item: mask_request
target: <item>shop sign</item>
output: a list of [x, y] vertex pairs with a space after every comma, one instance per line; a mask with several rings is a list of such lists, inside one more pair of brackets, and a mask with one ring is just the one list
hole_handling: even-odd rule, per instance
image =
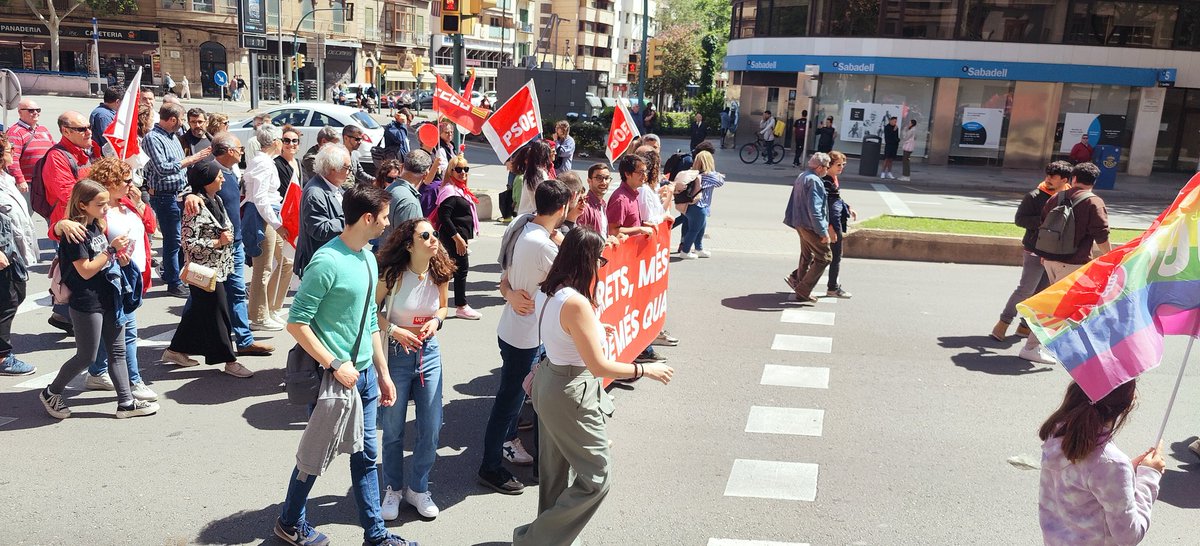
[[268, 42], [266, 37], [262, 35], [246, 34], [242, 34], [241, 37], [243, 49], [264, 51], [268, 49]]
[[[125, 30], [100, 28], [98, 33], [101, 40], [157, 43], [159, 39], [157, 31], [151, 30]], [[49, 31], [44, 25], [0, 22], [0, 34], [32, 36], [49, 36]], [[92, 29], [88, 27], [79, 27], [61, 26], [59, 35], [63, 38], [80, 38], [91, 39], [93, 35]]]
[[326, 46], [325, 55], [325, 59], [354, 59], [356, 55], [356, 49], [345, 48], [334, 46]]
[[151, 59], [152, 63], [151, 78], [152, 82], [154, 78], [162, 73], [161, 60], [161, 56], [157, 51], [151, 55]]
[[[884, 127], [890, 117], [904, 117], [904, 109], [902, 105], [869, 103], [847, 102], [842, 110], [843, 116], [840, 133], [841, 140], [852, 142], [862, 142], [863, 138], [870, 135], [882, 137]], [[898, 122], [898, 126], [902, 126], [902, 123]]]
[[998, 149], [1004, 116], [1004, 109], [976, 108], [963, 108], [959, 147], [970, 148]]
[[1083, 113], [1066, 113], [1059, 153], [1069, 153], [1075, 144], [1079, 143], [1082, 136], [1087, 134], [1089, 145], [1094, 146], [1100, 145], [1121, 145], [1126, 126], [1126, 116], [1118, 115]]

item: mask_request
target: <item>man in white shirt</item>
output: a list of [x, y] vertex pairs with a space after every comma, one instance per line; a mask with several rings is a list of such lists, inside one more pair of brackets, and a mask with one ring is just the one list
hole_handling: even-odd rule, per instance
[[529, 222], [514, 222], [510, 230], [521, 230], [510, 252], [501, 254], [500, 261], [503, 268], [500, 290], [506, 301], [497, 331], [502, 362], [501, 381], [485, 432], [482, 463], [478, 472], [479, 483], [505, 494], [520, 494], [525, 486], [501, 465], [505, 458], [517, 464], [530, 465], [534, 460], [523, 448], [516, 436], [516, 420], [525, 398], [522, 382], [543, 352], [540, 342], [532, 295], [538, 290], [557, 254], [562, 237], [558, 230], [565, 220], [572, 194], [563, 182], [548, 180], [538, 186], [535, 194], [537, 213]]

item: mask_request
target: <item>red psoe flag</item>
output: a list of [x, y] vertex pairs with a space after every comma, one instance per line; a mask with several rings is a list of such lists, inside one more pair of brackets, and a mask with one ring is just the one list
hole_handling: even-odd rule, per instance
[[300, 208], [302, 192], [303, 191], [301, 185], [294, 181], [290, 183], [285, 195], [281, 211], [282, 228], [285, 228], [288, 234], [288, 242], [294, 251], [296, 246], [300, 229]]
[[482, 126], [488, 115], [488, 110], [473, 106], [470, 101], [454, 91], [441, 76], [437, 74], [433, 105], [434, 110], [471, 134], [479, 134]]
[[[113, 122], [109, 124], [104, 133], [114, 156], [122, 160], [135, 156], [140, 152], [140, 148], [137, 131], [138, 127], [138, 101], [140, 93], [140, 82], [143, 71], [139, 68], [125, 94]], [[103, 150], [104, 155], [108, 155], [111, 150]]]
[[539, 136], [541, 132], [542, 122], [538, 100], [532, 79], [520, 89], [503, 105], [499, 107], [483, 125], [483, 133], [489, 141], [501, 162], [506, 161], [518, 148]]
[[615, 109], [606, 145], [606, 156], [612, 164], [616, 158], [620, 157], [640, 135], [631, 115], [622, 103], [618, 102]]

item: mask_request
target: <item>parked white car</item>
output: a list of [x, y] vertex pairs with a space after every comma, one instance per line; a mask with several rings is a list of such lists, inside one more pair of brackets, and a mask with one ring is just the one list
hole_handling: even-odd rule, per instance
[[[384, 129], [369, 115], [355, 108], [320, 102], [302, 102], [276, 106], [264, 111], [271, 116], [272, 123], [278, 126], [291, 125], [298, 129], [301, 134], [300, 155], [317, 143], [317, 133], [325, 126], [331, 126], [341, 131], [345, 126], [356, 125], [364, 129], [364, 138], [357, 150], [359, 160], [368, 172], [375, 172], [370, 149], [382, 140]], [[253, 137], [253, 117], [230, 124], [230, 132], [244, 143]]]

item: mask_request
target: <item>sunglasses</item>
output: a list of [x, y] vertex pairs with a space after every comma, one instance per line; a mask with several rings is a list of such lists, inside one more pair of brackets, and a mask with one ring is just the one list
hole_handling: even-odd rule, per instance
[[33, 113], [41, 113], [43, 109], [39, 108], [23, 108], [22, 111], [25, 111]]
[[455, 167], [453, 170], [458, 173], [468, 173], [470, 169], [470, 167]]
[[130, 178], [122, 181], [122, 185], [132, 185], [134, 181], [132, 178]]
[[364, 139], [363, 138], [362, 136], [350, 136], [346, 137], [356, 142], [360, 142]]
[[67, 126], [63, 126], [63, 129], [66, 129], [78, 132], [80, 133], [91, 132], [91, 128], [88, 126], [77, 127]]
[[602, 256], [599, 259], [599, 263], [600, 267], [605, 267], [608, 263], [608, 259]]
[[424, 241], [428, 241], [431, 237], [435, 238], [439, 237], [439, 232], [435, 231], [424, 231], [419, 233], [420, 238]]
[[301, 139], [282, 138], [281, 141], [285, 144], [299, 144]]

